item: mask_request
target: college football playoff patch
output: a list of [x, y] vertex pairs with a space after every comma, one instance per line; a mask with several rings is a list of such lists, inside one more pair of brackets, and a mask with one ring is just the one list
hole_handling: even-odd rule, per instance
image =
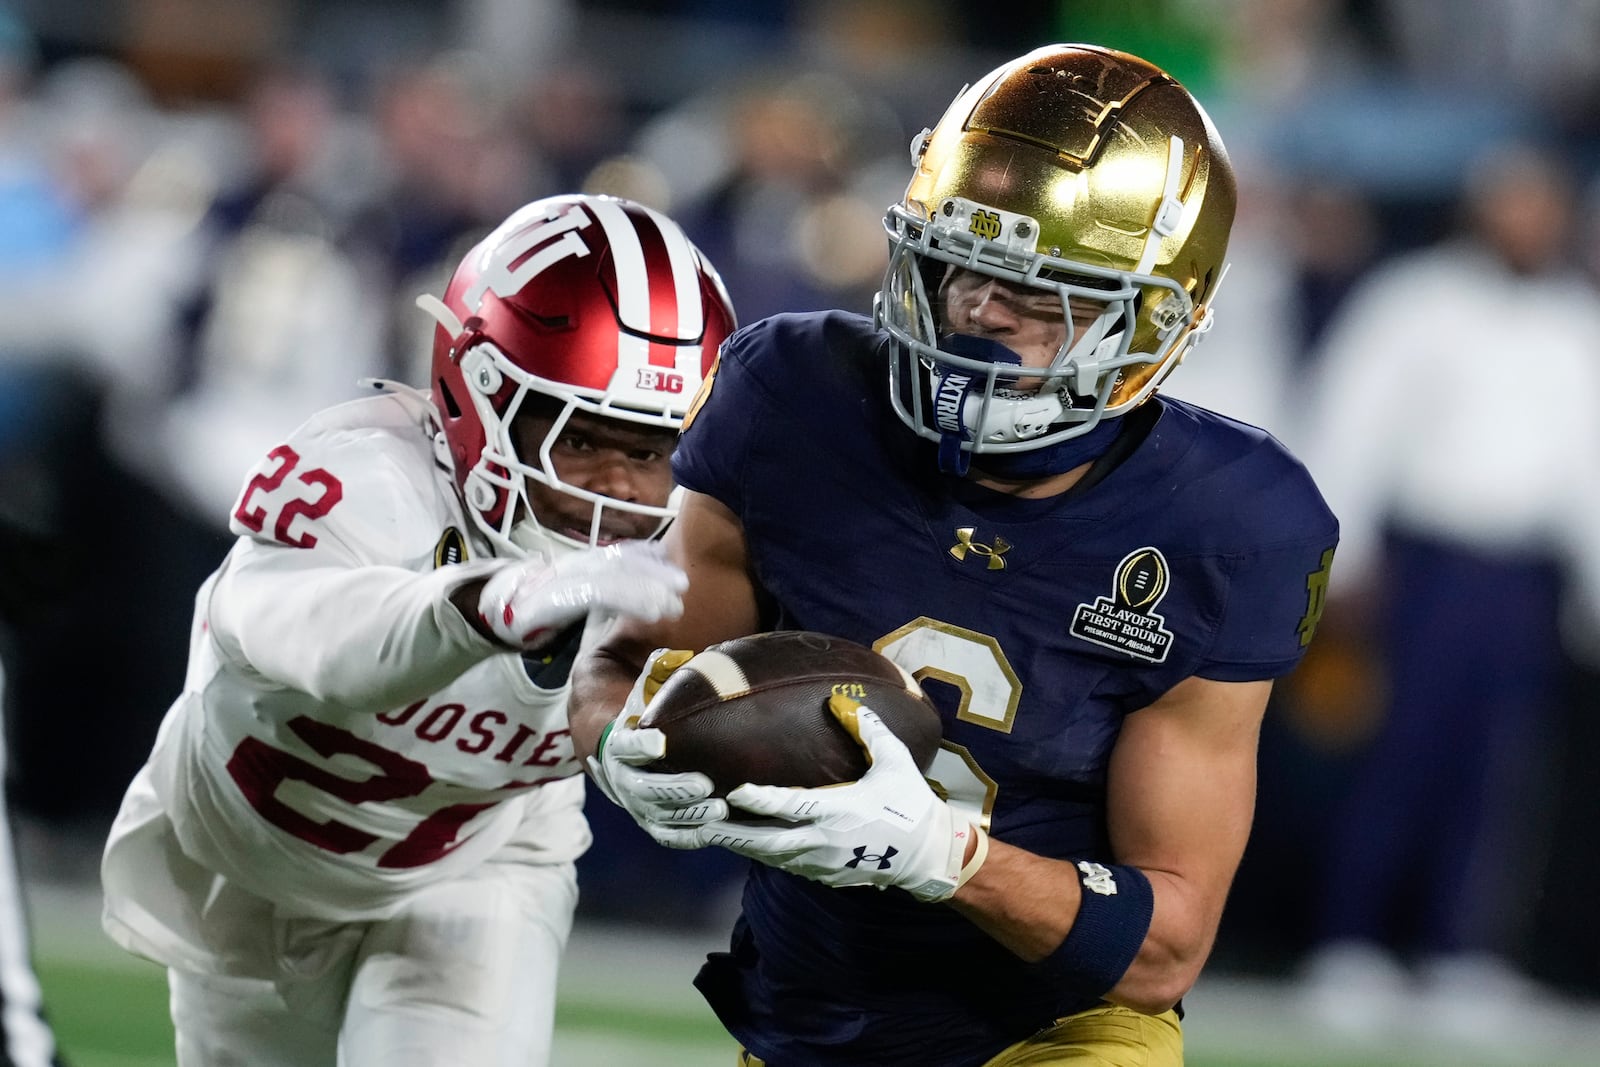
[[1174, 635], [1164, 627], [1164, 617], [1153, 611], [1167, 591], [1170, 570], [1159, 549], [1147, 546], [1131, 551], [1118, 565], [1114, 573], [1112, 596], [1098, 596], [1092, 604], [1084, 603], [1078, 606], [1069, 629], [1072, 635], [1100, 646], [1154, 663], [1164, 662]]
[[436, 546], [434, 556], [434, 565], [436, 569], [449, 565], [461, 563], [467, 559], [468, 553], [466, 541], [460, 530], [452, 526], [445, 530]]

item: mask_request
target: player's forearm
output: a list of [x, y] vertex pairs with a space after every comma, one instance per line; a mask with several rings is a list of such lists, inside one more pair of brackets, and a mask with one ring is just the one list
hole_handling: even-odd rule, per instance
[[582, 760], [596, 752], [601, 734], [622, 707], [647, 658], [649, 649], [635, 659], [630, 646], [608, 641], [581, 655], [571, 674], [572, 687], [568, 705], [569, 728], [577, 757]]
[[1193, 988], [1214, 944], [1220, 914], [1205, 907], [1191, 887], [1176, 875], [1148, 869], [1144, 871], [1150, 882], [1155, 900], [1151, 924], [1138, 953], [1121, 980], [1106, 996], [1107, 1001], [1154, 1014], [1172, 1007]]
[[212, 601], [210, 616], [219, 641], [232, 648], [262, 676], [325, 702], [358, 709], [384, 709], [416, 699], [442, 687], [487, 656], [503, 650], [477, 633], [450, 600], [454, 587], [480, 576], [488, 564], [468, 564], [420, 574], [393, 567], [326, 567], [286, 573], [245, 568], [222, 577]]
[[485, 576], [459, 585], [449, 593], [448, 599], [462, 617], [478, 635], [498, 646], [504, 647], [495, 635], [480, 611], [479, 606], [489, 576]]
[[950, 905], [1020, 958], [1032, 962], [1044, 958], [1060, 944], [1076, 917], [1081, 892], [1071, 864], [1043, 857], [992, 839], [983, 865], [951, 898]]
[[[951, 900], [951, 905], [1014, 954], [1032, 963], [1056, 957], [1079, 917], [1085, 892], [1079, 868], [1071, 862], [1046, 858], [993, 840], [985, 863]], [[1149, 923], [1135, 956], [1108, 991], [1075, 984], [1071, 975], [1063, 975], [1064, 984], [1120, 1005], [1155, 1014], [1171, 1007], [1191, 988], [1210, 949], [1215, 925], [1195, 921], [1196, 910], [1187, 900], [1181, 881], [1162, 872], [1145, 872], [1154, 900]]]

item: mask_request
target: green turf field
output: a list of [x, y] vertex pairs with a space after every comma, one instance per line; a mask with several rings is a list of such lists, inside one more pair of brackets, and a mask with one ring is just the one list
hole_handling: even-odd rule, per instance
[[37, 969], [58, 1041], [73, 1067], [169, 1067], [173, 1062], [171, 1025], [167, 1014], [166, 991], [163, 973], [153, 966], [146, 969], [98, 966], [88, 963], [40, 959]]
[[[61, 1044], [74, 1067], [172, 1067], [172, 1028], [167, 1017], [165, 982], [156, 967], [96, 966], [88, 963], [41, 960], [39, 975]], [[614, 1005], [567, 999], [558, 1014], [558, 1052], [564, 1049], [588, 1063], [603, 1064], [603, 1049], [627, 1050], [632, 1056], [649, 1049], [657, 1054], [636, 1062], [650, 1065], [699, 1063], [732, 1067], [732, 1045], [708, 1016], [676, 1014], [657, 1010], [637, 1010], [619, 1017]], [[1190, 1056], [1192, 1067], [1289, 1067], [1276, 1058], [1215, 1058]], [[1395, 1067], [1370, 1060], [1308, 1059], [1296, 1061], [1295, 1067]], [[558, 1065], [578, 1062], [557, 1058]]]
[[[102, 960], [56, 957], [41, 951], [37, 969], [62, 1048], [73, 1067], [173, 1067], [172, 1034], [167, 1015], [165, 977], [157, 967], [114, 957]], [[596, 981], [597, 970], [579, 963], [560, 1005], [554, 1063], [558, 1067], [608, 1067], [623, 1063], [652, 1067], [733, 1067], [733, 1045], [711, 1017], [691, 996], [672, 993], [657, 1003], [644, 1003]], [[1453, 1051], [1388, 1058], [1366, 1050], [1341, 1054], [1318, 1049], [1322, 1043], [1307, 1037], [1297, 1044], [1291, 1035], [1262, 1036], [1252, 1052], [1253, 1037], [1236, 1029], [1227, 1037], [1192, 1026], [1188, 1067], [1474, 1067], [1478, 1064], [1517, 1064], [1521, 1067], [1596, 1064], [1580, 1050], [1572, 1057], [1542, 1052], [1524, 1059], [1472, 1057]], [[627, 950], [618, 945], [600, 952], [602, 966], [612, 966], [608, 953]]]
[[[552, 1064], [561, 1067], [733, 1067], [735, 1048], [691, 985], [692, 977], [707, 950], [721, 947], [722, 933], [663, 933], [659, 930], [579, 923], [564, 956]], [[1260, 977], [1207, 974], [1186, 1002], [1187, 1067], [1600, 1067], [1600, 1006], [1574, 1007], [1525, 1026], [1526, 1042], [1494, 1053], [1415, 1034], [1351, 1046], [1310, 1030], [1294, 1011], [1290, 988]], [[36, 962], [48, 1012], [71, 1067], [174, 1067], [172, 1036], [163, 970], [118, 950], [99, 929], [99, 891], [91, 884], [36, 886], [30, 892]]]

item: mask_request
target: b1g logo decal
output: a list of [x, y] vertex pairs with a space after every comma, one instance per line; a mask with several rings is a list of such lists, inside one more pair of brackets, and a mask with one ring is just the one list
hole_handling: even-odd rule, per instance
[[1146, 546], [1129, 553], [1118, 565], [1114, 574], [1112, 596], [1098, 596], [1092, 604], [1079, 604], [1069, 629], [1072, 635], [1100, 646], [1154, 663], [1163, 663], [1170, 649], [1174, 635], [1164, 627], [1164, 618], [1153, 610], [1168, 590], [1169, 568], [1159, 549]]
[[683, 392], [685, 383], [683, 375], [674, 371], [667, 371], [652, 366], [637, 370], [637, 387], [641, 389], [672, 394], [679, 394]]

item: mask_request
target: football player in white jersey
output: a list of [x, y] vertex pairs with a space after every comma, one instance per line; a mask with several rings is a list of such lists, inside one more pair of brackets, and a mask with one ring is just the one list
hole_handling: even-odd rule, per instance
[[404, 1067], [445, 1064], [504, 1067], [544, 1064], [549, 1056], [557, 967], [576, 905], [574, 862], [591, 841], [566, 718], [567, 670], [591, 611], [653, 620], [677, 615], [687, 578], [651, 542], [676, 512], [669, 456], [683, 416], [735, 319], [718, 274], [673, 222], [629, 200], [572, 194], [523, 207], [466, 255], [442, 298], [418, 298], [436, 320], [430, 395], [396, 385], [313, 416], [248, 473], [230, 521], [239, 541], [198, 592], [187, 679], [118, 815], [103, 855], [104, 927], [121, 946], [168, 967], [179, 1067]]

